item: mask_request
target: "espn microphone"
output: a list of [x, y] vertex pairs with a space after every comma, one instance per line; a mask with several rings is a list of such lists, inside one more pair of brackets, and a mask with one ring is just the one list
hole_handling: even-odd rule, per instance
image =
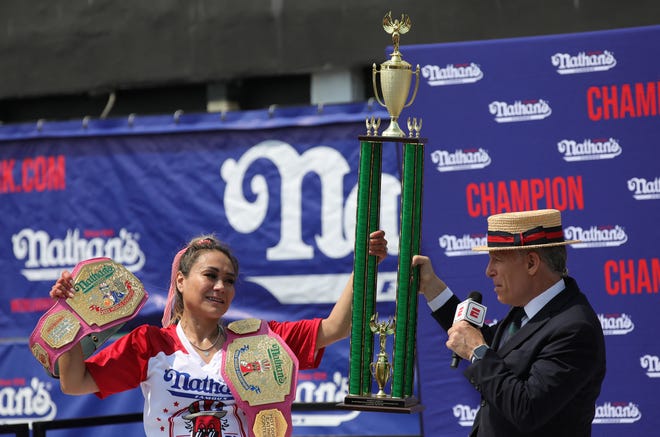
[[[462, 302], [457, 306], [453, 323], [464, 320], [468, 321], [472, 325], [478, 328], [484, 325], [486, 311], [486, 307], [481, 304], [482, 298], [482, 294], [477, 291], [472, 291], [466, 300]], [[456, 369], [461, 359], [454, 351], [452, 355], [451, 367]]]

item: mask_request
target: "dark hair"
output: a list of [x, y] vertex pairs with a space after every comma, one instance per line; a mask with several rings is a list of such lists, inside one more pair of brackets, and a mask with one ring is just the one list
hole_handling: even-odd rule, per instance
[[[195, 263], [200, 255], [203, 251], [214, 250], [224, 253], [228, 258], [233, 266], [234, 272], [237, 278], [239, 271], [239, 264], [237, 259], [233, 254], [230, 248], [224, 243], [218, 240], [213, 234], [199, 236], [190, 241], [180, 259], [178, 269], [185, 277], [188, 277], [192, 267]], [[179, 321], [183, 315], [184, 305], [181, 293], [177, 288], [172, 310], [172, 319], [171, 323], [175, 323]], [[176, 282], [172, 285], [176, 288]]]

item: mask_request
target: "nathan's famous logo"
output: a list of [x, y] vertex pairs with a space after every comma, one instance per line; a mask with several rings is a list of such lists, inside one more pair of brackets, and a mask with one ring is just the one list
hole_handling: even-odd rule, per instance
[[470, 427], [472, 426], [478, 410], [478, 408], [472, 408], [471, 406], [463, 404], [458, 404], [453, 406], [452, 411], [454, 416], [458, 421], [458, 425], [465, 427]]
[[[250, 234], [267, 225], [276, 235], [275, 241], [265, 249], [266, 261], [312, 260], [321, 255], [330, 259], [343, 259], [354, 252], [354, 233], [358, 185], [345, 186], [354, 163], [347, 160], [340, 151], [328, 146], [318, 146], [300, 152], [288, 143], [277, 140], [267, 140], [250, 147], [240, 158], [224, 160], [220, 168], [220, 176], [225, 184], [222, 205], [229, 226], [238, 233]], [[341, 289], [347, 280], [344, 272], [297, 275], [295, 291], [291, 286], [291, 277], [288, 271], [278, 274], [249, 276], [244, 279], [264, 288], [283, 304], [334, 303], [335, 296], [332, 290]], [[388, 237], [388, 252], [393, 255], [397, 253], [401, 183], [398, 177], [383, 171], [381, 181], [380, 225]], [[305, 210], [305, 197], [302, 189], [310, 176], [319, 183], [319, 195], [315, 202], [320, 202], [319, 215], [312, 218], [319, 221], [319, 230], [312, 240], [305, 238], [303, 222], [310, 219], [309, 212]], [[378, 301], [394, 301], [396, 294], [378, 285], [377, 296]], [[384, 276], [383, 284], [396, 284], [396, 271], [379, 271], [379, 277]], [[273, 222], [270, 215], [276, 209], [281, 211], [278, 222]], [[325, 284], [320, 290], [319, 283]]]
[[37, 281], [56, 280], [59, 276], [62, 269], [71, 269], [81, 261], [99, 257], [107, 257], [124, 266], [131, 272], [139, 271], [145, 263], [145, 256], [138, 243], [138, 235], [130, 232], [123, 228], [115, 235], [113, 234], [102, 237], [84, 238], [80, 230], [68, 230], [63, 238], [57, 238], [50, 235], [47, 231], [24, 228], [12, 236], [12, 248], [14, 256], [19, 260], [24, 260], [25, 268], [20, 271], [28, 281]]
[[640, 364], [642, 368], [646, 370], [646, 375], [651, 378], [660, 378], [660, 358], [654, 355], [646, 354], [640, 358]]
[[177, 396], [196, 399], [207, 399], [219, 401], [230, 400], [234, 397], [225, 383], [214, 379], [207, 376], [203, 378], [195, 378], [190, 373], [178, 371], [170, 368], [164, 371], [163, 381], [170, 383], [170, 387], [168, 390], [172, 396]]
[[54, 419], [57, 414], [57, 406], [51, 397], [50, 391], [52, 387], [51, 380], [43, 381], [36, 377], [32, 377], [27, 385], [25, 378], [3, 378], [0, 383], [2, 396], [0, 404], [2, 411], [0, 419], [3, 424], [22, 423], [30, 421], [49, 421]]
[[261, 394], [261, 387], [249, 383], [246, 378], [252, 374], [261, 374], [267, 371], [272, 371], [273, 379], [278, 385], [282, 385], [286, 383], [288, 379], [284, 367], [285, 363], [282, 357], [282, 351], [280, 345], [275, 342], [269, 345], [267, 351], [269, 359], [265, 358], [247, 361], [241, 358], [241, 355], [249, 351], [249, 345], [245, 345], [237, 350], [234, 357], [237, 372], [236, 373], [241, 384], [244, 388]]
[[460, 236], [446, 234], [439, 237], [438, 241], [441, 248], [445, 250], [445, 255], [450, 257], [461, 256], [470, 256], [475, 255], [484, 254], [487, 252], [477, 252], [472, 250], [472, 247], [487, 245], [487, 238], [485, 235], [479, 236], [475, 236], [467, 234]]
[[287, 381], [287, 377], [284, 368], [284, 362], [282, 359], [282, 353], [280, 345], [276, 343], [273, 343], [268, 350], [268, 354], [273, 364], [273, 375], [275, 380], [279, 385], [283, 385]]
[[621, 314], [598, 314], [598, 318], [601, 324], [604, 335], [625, 335], [631, 332], [636, 328], [630, 316], [624, 313]]
[[474, 83], [482, 79], [484, 75], [479, 65], [472, 62], [473, 63], [453, 64], [448, 64], [444, 67], [440, 67], [436, 65], [426, 65], [421, 69], [422, 77], [427, 80], [428, 85], [433, 86], [456, 85]]
[[494, 116], [494, 120], [499, 123], [530, 121], [536, 121], [544, 119], [548, 117], [552, 114], [552, 110], [548, 102], [543, 99], [537, 99], [535, 100], [517, 101], [510, 103], [499, 101], [494, 101], [489, 104], [489, 111]]
[[563, 154], [563, 159], [568, 162], [592, 160], [598, 160], [611, 159], [617, 157], [623, 152], [617, 140], [613, 138], [607, 139], [586, 139], [582, 142], [566, 139], [562, 140], [557, 144], [559, 153]]
[[85, 294], [93, 290], [95, 286], [104, 283], [115, 273], [116, 269], [112, 265], [108, 264], [104, 264], [100, 269], [91, 273], [85, 278], [78, 278], [74, 286], [75, 291]]
[[566, 53], [557, 53], [551, 56], [551, 61], [553, 66], [557, 67], [557, 73], [562, 74], [570, 74], [596, 72], [608, 70], [616, 66], [617, 61], [612, 52], [605, 50], [603, 51], [580, 52], [574, 55]]
[[635, 177], [628, 180], [627, 183], [628, 190], [633, 193], [633, 197], [637, 200], [653, 200], [660, 199], [660, 177], [657, 177], [653, 180], [649, 180], [639, 177]]
[[640, 420], [642, 415], [637, 404], [630, 402], [606, 402], [601, 405], [596, 405], [595, 412], [595, 416], [592, 423], [597, 424], [627, 424], [636, 422]]
[[479, 169], [485, 168], [492, 162], [487, 150], [480, 148], [478, 149], [458, 149], [453, 152], [442, 150], [436, 150], [431, 153], [431, 158], [436, 167], [439, 172], [457, 171]]
[[580, 240], [580, 242], [572, 245], [573, 248], [582, 248], [611, 247], [620, 246], [626, 243], [628, 238], [624, 228], [619, 225], [609, 225], [605, 226], [591, 226], [587, 228], [583, 228], [578, 226], [568, 226], [564, 227], [564, 233], [567, 240]]

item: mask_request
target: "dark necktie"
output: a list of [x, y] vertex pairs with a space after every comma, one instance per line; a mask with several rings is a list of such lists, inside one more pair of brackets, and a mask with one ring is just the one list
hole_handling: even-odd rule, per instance
[[523, 307], [515, 307], [512, 311], [513, 316], [507, 327], [504, 333], [500, 342], [500, 345], [504, 345], [521, 327], [523, 318], [527, 315], [526, 314]]

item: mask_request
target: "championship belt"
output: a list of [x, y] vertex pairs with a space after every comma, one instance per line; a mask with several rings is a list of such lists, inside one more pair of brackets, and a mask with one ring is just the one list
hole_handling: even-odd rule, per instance
[[298, 360], [285, 342], [276, 334], [269, 329], [267, 322], [256, 319], [246, 319], [230, 323], [227, 328], [227, 340], [224, 347], [224, 359], [221, 365], [221, 374], [233, 394], [237, 405], [247, 414], [250, 436], [257, 437], [287, 437], [292, 434], [291, 407], [295, 396], [298, 368]]
[[140, 281], [123, 266], [108, 258], [95, 258], [78, 263], [72, 271], [75, 297], [58, 299], [56, 304], [47, 311], [39, 320], [29, 339], [30, 350], [52, 377], [59, 377], [58, 358], [80, 341], [84, 358], [88, 358], [101, 345], [139, 312], [147, 299], [147, 295]]

